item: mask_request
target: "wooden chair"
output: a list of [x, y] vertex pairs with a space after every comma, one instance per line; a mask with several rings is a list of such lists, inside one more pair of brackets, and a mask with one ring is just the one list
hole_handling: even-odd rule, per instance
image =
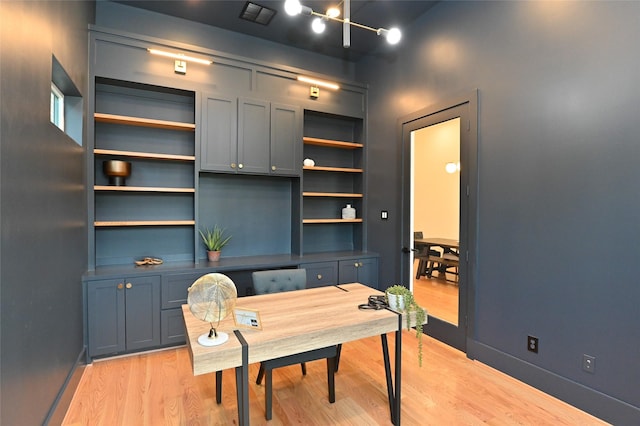
[[[425, 245], [417, 245], [414, 243], [415, 254], [414, 255], [414, 261], [419, 259], [418, 267], [416, 271], [416, 279], [420, 279], [421, 276], [426, 276], [431, 277], [429, 271], [435, 268], [434, 262], [429, 258], [436, 257], [440, 257], [441, 253], [437, 250], [431, 249], [430, 251]], [[423, 238], [423, 231], [415, 231], [414, 234], [414, 240]]]
[[[322, 359], [327, 359], [327, 375], [329, 399], [330, 404], [335, 402], [335, 374], [337, 370], [339, 347], [335, 346], [328, 347], [265, 361], [261, 363], [256, 383], [260, 385], [264, 376], [265, 380], [265, 416], [267, 420], [272, 420], [272, 369], [300, 363], [303, 375], [306, 375], [306, 362]], [[277, 270], [257, 271], [252, 273], [252, 277], [255, 294], [265, 294], [297, 290], [306, 288], [306, 269], [279, 269]]]

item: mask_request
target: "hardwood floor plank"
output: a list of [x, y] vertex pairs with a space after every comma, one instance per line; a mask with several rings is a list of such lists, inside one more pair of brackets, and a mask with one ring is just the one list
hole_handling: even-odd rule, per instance
[[[187, 348], [182, 347], [160, 351], [98, 361], [86, 368], [63, 424], [67, 426], [89, 425], [124, 426], [189, 425], [225, 425], [238, 424], [234, 370], [224, 370], [222, 404], [215, 404], [215, 374], [192, 376]], [[469, 360], [464, 354], [424, 335], [424, 366], [420, 368], [417, 361], [417, 339], [406, 330], [403, 334], [402, 425], [602, 425], [606, 423], [476, 361]], [[254, 425], [391, 425], [390, 420], [380, 339], [376, 337], [347, 343], [343, 347], [339, 371], [336, 376], [336, 403], [328, 403], [325, 361], [307, 363], [307, 376], [302, 376], [299, 365], [276, 369], [273, 375], [273, 420], [267, 423], [264, 417], [264, 386], [254, 384], [259, 365], [251, 365], [249, 369], [250, 422]], [[393, 338], [389, 338], [391, 360], [393, 363]]]

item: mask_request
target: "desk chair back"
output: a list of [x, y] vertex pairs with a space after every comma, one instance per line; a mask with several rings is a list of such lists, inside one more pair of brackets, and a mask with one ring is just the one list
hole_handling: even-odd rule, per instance
[[280, 269], [274, 270], [256, 271], [252, 273], [252, 278], [255, 294], [261, 294], [276, 293], [297, 290], [306, 288], [306, 269]]

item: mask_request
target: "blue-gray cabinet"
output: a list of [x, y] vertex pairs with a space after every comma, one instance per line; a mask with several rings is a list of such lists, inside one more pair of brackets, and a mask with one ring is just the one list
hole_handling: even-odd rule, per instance
[[87, 282], [87, 309], [88, 347], [89, 357], [92, 357], [128, 351], [133, 351], [160, 345], [160, 276], [141, 276], [132, 278], [96, 280]]
[[299, 269], [306, 269], [307, 277], [307, 288], [319, 287], [331, 285], [336, 285], [338, 282], [338, 273], [337, 262], [333, 261], [325, 262], [304, 263], [299, 265]]
[[301, 172], [301, 135], [302, 121], [299, 107], [254, 99], [229, 97], [216, 94], [203, 95], [202, 108], [200, 155], [200, 170], [229, 173], [285, 175], [283, 176], [298, 176]]
[[358, 282], [377, 289], [378, 283], [378, 259], [375, 257], [362, 257], [362, 258], [350, 260], [342, 260], [338, 262], [339, 284], [345, 283]]

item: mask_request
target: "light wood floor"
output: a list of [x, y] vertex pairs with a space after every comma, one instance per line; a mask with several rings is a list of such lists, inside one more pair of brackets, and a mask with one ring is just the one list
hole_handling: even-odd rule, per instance
[[451, 274], [447, 274], [446, 278], [438, 275], [440, 274], [434, 271], [433, 278], [428, 278], [423, 276], [419, 279], [415, 279], [415, 269], [413, 275], [414, 279], [413, 284], [413, 291], [415, 299], [419, 305], [423, 307], [427, 310], [428, 314], [455, 325], [458, 325], [458, 286], [455, 280], [455, 275]]
[[[95, 362], [86, 368], [63, 424], [67, 426], [108, 425], [225, 425], [238, 424], [233, 370], [224, 371], [223, 403], [216, 405], [213, 373], [195, 377], [191, 374], [188, 350], [182, 347], [167, 350]], [[600, 425], [604, 423], [589, 415], [478, 362], [467, 359], [464, 354], [424, 335], [424, 365], [420, 369], [417, 364], [417, 340], [406, 330], [403, 334], [402, 425]], [[345, 344], [336, 381], [336, 403], [327, 403], [326, 369], [324, 361], [308, 362], [308, 374], [303, 378], [298, 365], [274, 370], [273, 420], [269, 423], [264, 420], [264, 388], [255, 384], [257, 365], [250, 366], [250, 420], [252, 425], [390, 425], [380, 338], [375, 337]]]

